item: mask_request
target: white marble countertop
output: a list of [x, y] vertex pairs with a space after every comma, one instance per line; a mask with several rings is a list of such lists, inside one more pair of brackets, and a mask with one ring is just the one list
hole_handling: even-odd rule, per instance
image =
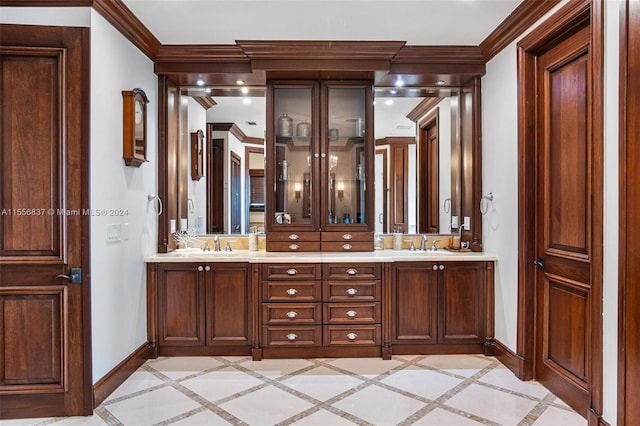
[[432, 251], [386, 250], [367, 252], [352, 252], [348, 253], [336, 252], [301, 252], [297, 253], [283, 252], [250, 251], [241, 249], [230, 252], [205, 252], [199, 249], [189, 249], [185, 251], [179, 250], [170, 253], [153, 255], [146, 258], [146, 263], [181, 262], [237, 262], [260, 263], [350, 263], [378, 262], [437, 261], [497, 261], [497, 256], [481, 252], [453, 252], [443, 249]]

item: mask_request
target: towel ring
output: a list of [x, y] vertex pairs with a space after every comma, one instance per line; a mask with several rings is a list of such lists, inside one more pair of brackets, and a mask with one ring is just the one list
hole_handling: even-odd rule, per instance
[[491, 204], [492, 202], [494, 197], [492, 193], [491, 191], [488, 195], [483, 195], [480, 201], [480, 211], [482, 215], [485, 215], [488, 211], [490, 202]]

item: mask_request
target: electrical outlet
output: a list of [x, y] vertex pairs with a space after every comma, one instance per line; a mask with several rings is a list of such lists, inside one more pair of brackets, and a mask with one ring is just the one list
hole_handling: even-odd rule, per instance
[[464, 217], [464, 221], [463, 225], [465, 230], [470, 230], [470, 217]]

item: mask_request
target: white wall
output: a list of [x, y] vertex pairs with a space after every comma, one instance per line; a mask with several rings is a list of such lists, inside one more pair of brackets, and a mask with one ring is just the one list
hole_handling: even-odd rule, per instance
[[[518, 224], [517, 119], [517, 92], [516, 41], [507, 47], [487, 64], [487, 71], [482, 80], [483, 103], [482, 107], [483, 147], [483, 195], [493, 191], [494, 197], [487, 215], [483, 217], [483, 242], [485, 251], [497, 255], [499, 259], [496, 266], [495, 338], [516, 352], [517, 292], [517, 243]], [[618, 196], [618, 143], [617, 139], [618, 113], [617, 93], [618, 89], [618, 1], [604, 1], [606, 10], [605, 81], [605, 122], [604, 265], [604, 310], [603, 315], [604, 355], [604, 419], [611, 425], [616, 425], [617, 383], [617, 326]], [[553, 9], [547, 16], [564, 5], [566, 0]]]
[[[146, 312], [145, 257], [155, 252], [155, 242], [157, 238], [157, 220], [152, 204], [148, 203], [147, 195], [156, 193], [157, 79], [153, 71], [153, 63], [118, 32], [97, 12], [91, 11], [91, 175], [90, 189], [92, 209], [124, 209], [129, 214], [119, 217], [91, 217], [92, 318], [93, 350], [93, 379], [97, 381], [147, 341]], [[142, 87], [149, 100], [147, 107], [147, 161], [138, 168], [125, 166], [122, 157], [122, 90], [128, 90]], [[123, 229], [123, 241], [114, 243], [106, 243], [106, 232], [108, 224], [120, 224]]]
[[81, 27], [89, 27], [91, 23], [91, 15], [92, 9], [88, 7], [67, 7], [63, 8], [47, 7], [0, 7], [0, 22], [8, 24], [39, 25]]
[[[202, 234], [206, 233], [206, 177], [203, 176], [199, 181], [192, 180], [189, 165], [188, 186], [188, 198], [193, 201], [188, 202], [189, 207], [188, 218], [189, 228], [195, 228], [198, 234]], [[191, 152], [190, 133], [200, 130], [206, 133], [206, 110], [192, 98], [188, 97], [188, 131], [189, 135], [188, 142], [188, 163], [191, 164]], [[205, 138], [203, 152], [203, 165], [206, 175], [206, 136]]]

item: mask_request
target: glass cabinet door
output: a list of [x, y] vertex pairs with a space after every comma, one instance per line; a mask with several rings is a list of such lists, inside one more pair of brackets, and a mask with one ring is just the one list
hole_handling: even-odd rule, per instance
[[323, 195], [326, 199], [327, 213], [327, 222], [331, 227], [341, 224], [345, 225], [366, 224], [370, 219], [366, 217], [365, 177], [367, 172], [366, 167], [367, 156], [365, 132], [366, 116], [366, 87], [336, 87], [329, 86], [326, 91], [327, 97], [327, 130], [325, 136], [327, 146], [325, 162], [327, 173], [323, 173], [327, 189]]
[[313, 112], [313, 86], [297, 88], [274, 88], [273, 125], [275, 140], [274, 160], [275, 184], [275, 202], [272, 220], [275, 225], [313, 225], [313, 169], [314, 159], [313, 154], [314, 128], [317, 124], [312, 122]]

